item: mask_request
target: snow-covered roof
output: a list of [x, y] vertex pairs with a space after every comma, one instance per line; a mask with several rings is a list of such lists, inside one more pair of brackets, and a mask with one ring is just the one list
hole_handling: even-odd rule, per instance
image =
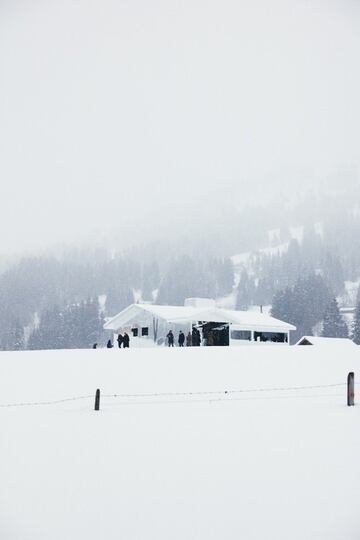
[[226, 322], [240, 327], [243, 329], [276, 332], [285, 332], [296, 329], [296, 327], [287, 323], [259, 312], [241, 311], [229, 310], [217, 308], [210, 308], [186, 306], [168, 306], [148, 304], [133, 304], [105, 323], [104, 328], [115, 331], [126, 324], [142, 312], [147, 312], [157, 318], [162, 319], [170, 323], [185, 323], [195, 321]]
[[345, 346], [356, 346], [353, 341], [347, 338], [335, 338], [331, 337], [311, 336], [303, 336], [295, 345], [305, 345], [328, 346], [332, 346], [336, 345]]

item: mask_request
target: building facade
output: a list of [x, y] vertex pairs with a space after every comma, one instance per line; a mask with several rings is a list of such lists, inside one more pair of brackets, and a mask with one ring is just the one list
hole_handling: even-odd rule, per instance
[[200, 345], [205, 346], [233, 346], [266, 344], [271, 345], [286, 345], [290, 343], [290, 332], [296, 329], [294, 326], [265, 314], [246, 311], [239, 311], [217, 308], [214, 301], [210, 299], [187, 299], [184, 306], [166, 306], [150, 304], [132, 304], [110, 319], [105, 322], [104, 329], [111, 331], [116, 339], [117, 334], [127, 332], [132, 340], [133, 346], [152, 346], [166, 344], [166, 336], [171, 329], [177, 343], [179, 331], [184, 332], [185, 336], [197, 333], [200, 337]]

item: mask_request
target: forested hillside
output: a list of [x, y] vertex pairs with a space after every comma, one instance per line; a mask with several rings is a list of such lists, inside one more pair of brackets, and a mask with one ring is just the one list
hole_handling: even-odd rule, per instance
[[357, 207], [350, 204], [349, 197], [340, 192], [334, 197], [334, 192], [325, 197], [322, 205], [317, 194], [309, 194], [295, 204], [284, 207], [284, 212], [276, 211], [276, 205], [260, 206], [224, 215], [222, 222], [214, 222], [206, 235], [194, 233], [191, 237], [178, 236], [171, 240], [158, 241], [126, 251], [105, 245], [100, 249], [69, 249], [56, 253], [19, 259], [5, 266], [0, 276], [0, 349], [88, 347], [94, 342], [106, 340], [102, 330], [103, 319], [113, 315], [134, 301], [142, 301], [182, 305], [185, 298], [194, 296], [226, 299], [227, 306], [245, 310], [254, 305], [272, 305], [274, 315], [298, 326], [297, 335], [322, 330], [321, 324], [327, 311], [327, 318], [336, 316], [329, 306], [336, 297], [338, 307], [355, 305], [357, 286], [360, 275], [360, 213]]

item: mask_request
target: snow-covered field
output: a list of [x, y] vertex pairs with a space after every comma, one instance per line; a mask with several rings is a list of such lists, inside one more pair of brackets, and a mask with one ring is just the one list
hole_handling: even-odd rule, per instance
[[[251, 540], [345, 540], [360, 537], [360, 407], [346, 407], [346, 376], [352, 370], [360, 381], [360, 348], [272, 347], [261, 346], [237, 349], [222, 348], [54, 351], [0, 353], [0, 404], [44, 401], [87, 395], [92, 397], [57, 404], [0, 408], [1, 442], [0, 479], [0, 538], [4, 540], [221, 540], [225, 538]], [[186, 392], [223, 392], [205, 394], [102, 398], [100, 411], [95, 413], [93, 395], [97, 386], [105, 394], [146, 394]], [[315, 386], [309, 389], [236, 392], [230, 390]]]

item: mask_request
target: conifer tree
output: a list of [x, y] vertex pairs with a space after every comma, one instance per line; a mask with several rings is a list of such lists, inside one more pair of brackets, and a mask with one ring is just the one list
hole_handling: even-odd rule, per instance
[[260, 278], [254, 293], [254, 303], [257, 305], [265, 305], [270, 304], [274, 293], [274, 288], [269, 278]]
[[360, 345], [360, 293], [360, 287], [359, 289], [357, 299], [356, 307], [355, 311], [353, 324], [352, 331], [352, 340], [358, 345]]
[[103, 331], [103, 319], [99, 307], [98, 298], [69, 305], [60, 310], [55, 306], [51, 309], [45, 311], [41, 318], [39, 326], [31, 333], [28, 342], [28, 349], [38, 350], [44, 349], [88, 348], [98, 341]]
[[247, 271], [244, 269], [241, 274], [239, 283], [237, 291], [236, 308], [238, 310], [242, 310], [246, 311], [251, 304], [253, 299], [254, 291], [254, 283], [252, 279], [248, 275]]
[[142, 292], [142, 298], [149, 301], [153, 300], [153, 291], [159, 288], [160, 278], [159, 267], [157, 263], [153, 261], [153, 263], [144, 265], [142, 271], [142, 284], [141, 288]]
[[99, 306], [98, 299], [89, 299], [84, 305], [84, 318], [82, 326], [83, 326], [83, 335], [82, 344], [85, 348], [89, 348], [96, 342], [97, 342], [103, 330], [103, 323], [102, 318], [100, 314], [100, 310]]
[[[218, 262], [217, 269], [217, 276], [218, 294], [222, 296], [222, 295], [226, 295], [231, 293], [233, 289], [234, 283], [234, 267], [231, 258], [226, 258]], [[214, 292], [211, 296], [215, 296]]]
[[72, 304], [67, 306], [66, 313], [66, 323], [65, 323], [67, 330], [67, 348], [79, 348], [81, 341], [82, 330], [81, 319], [81, 304]]
[[20, 350], [24, 349], [24, 329], [20, 323], [19, 319], [15, 318], [11, 318], [9, 324], [8, 330], [6, 336], [6, 350]]
[[127, 283], [121, 282], [120, 280], [112, 286], [107, 290], [106, 301], [106, 313], [111, 316], [113, 316], [134, 302], [134, 297], [133, 292], [130, 288]]
[[336, 294], [338, 295], [343, 292], [344, 288], [344, 274], [342, 266], [340, 259], [336, 255], [326, 252], [322, 263], [323, 271], [323, 275], [325, 280]]
[[275, 294], [273, 299], [271, 313], [273, 317], [287, 322], [291, 324], [295, 324], [296, 323], [293, 311], [292, 300], [293, 302], [293, 292], [289, 287], [279, 291]]
[[278, 292], [274, 296], [272, 308], [272, 315], [275, 317], [295, 325], [298, 329], [291, 334], [293, 343], [303, 335], [312, 335], [314, 326], [323, 319], [323, 314], [330, 301], [332, 296], [331, 292], [320, 275], [311, 274], [306, 277], [297, 280], [294, 286]]
[[160, 285], [157, 302], [161, 304], [179, 305], [183, 305], [185, 299], [190, 297], [201, 296], [202, 291], [201, 290], [204, 286], [203, 280], [199, 275], [199, 269], [192, 258], [188, 256], [184, 256], [178, 259], [172, 260], [166, 273]]
[[322, 335], [323, 337], [348, 338], [348, 331], [347, 326], [340, 313], [340, 312], [335, 296], [328, 305], [324, 315]]
[[28, 340], [27, 347], [28, 350], [40, 350], [44, 348], [41, 345], [41, 336], [40, 332], [38, 328], [35, 328], [31, 333]]

